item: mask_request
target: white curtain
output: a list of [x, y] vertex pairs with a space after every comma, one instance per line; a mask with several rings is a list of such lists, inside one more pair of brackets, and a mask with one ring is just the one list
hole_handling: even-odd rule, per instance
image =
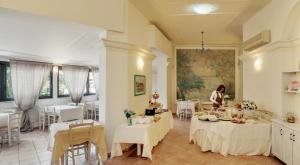
[[17, 106], [19, 110], [24, 111], [21, 120], [21, 131], [24, 132], [31, 131], [32, 127], [28, 111], [34, 107], [37, 100], [39, 96], [40, 92], [50, 73], [52, 66], [51, 64], [32, 62], [19, 61], [11, 60], [10, 62], [11, 74], [11, 78], [13, 93], [14, 101]]
[[94, 67], [93, 66], [92, 70], [94, 81], [96, 92], [97, 100], [99, 100], [99, 94], [100, 80], [99, 69]]
[[72, 101], [73, 102], [77, 104], [80, 103], [81, 100], [84, 93], [84, 89], [85, 89], [89, 71], [89, 69], [88, 67], [76, 66], [71, 66], [65, 65], [67, 66], [62, 66], [62, 69], [64, 76], [65, 83], [67, 87], [71, 97]]

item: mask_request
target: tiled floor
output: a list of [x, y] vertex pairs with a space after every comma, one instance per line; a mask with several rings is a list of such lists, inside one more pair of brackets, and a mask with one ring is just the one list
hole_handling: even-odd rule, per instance
[[[174, 127], [160, 144], [153, 149], [153, 158], [152, 163], [149, 159], [136, 157], [136, 153], [135, 149], [127, 152], [122, 156], [107, 160], [104, 164], [107, 165], [149, 165], [147, 164], [156, 165], [278, 165], [282, 163], [272, 157], [258, 156], [229, 156], [225, 157], [219, 154], [209, 152], [203, 153], [198, 146], [188, 143], [189, 121], [181, 121], [175, 118], [174, 123]], [[12, 147], [4, 146], [1, 148], [0, 155], [0, 165], [49, 165], [50, 163], [51, 153], [47, 149], [47, 138], [48, 134], [45, 132], [35, 131], [31, 133], [22, 134], [21, 143]], [[85, 164], [82, 157], [76, 160], [76, 164]], [[92, 164], [96, 164], [94, 160]]]

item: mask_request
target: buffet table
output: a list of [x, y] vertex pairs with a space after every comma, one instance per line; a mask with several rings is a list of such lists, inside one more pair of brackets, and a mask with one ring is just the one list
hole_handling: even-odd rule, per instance
[[147, 157], [152, 160], [152, 156], [151, 152], [153, 147], [157, 145], [165, 136], [173, 126], [173, 120], [172, 113], [170, 112], [165, 112], [161, 114], [160, 113], [161, 118], [160, 120], [156, 122], [152, 122], [151, 124], [138, 124], [130, 126], [126, 125], [128, 124], [123, 124], [117, 127], [115, 131], [113, 142], [112, 146], [111, 157], [120, 156], [122, 155], [122, 152], [121, 143], [127, 143], [138, 144], [138, 155], [140, 155], [140, 148], [142, 143], [143, 145], [142, 157]]
[[242, 124], [236, 124], [229, 121], [220, 121], [216, 122], [202, 121], [198, 120], [198, 116], [194, 116], [191, 121], [190, 132], [190, 143], [192, 141], [200, 146], [202, 151], [210, 151], [220, 153], [225, 156], [229, 154], [232, 155], [262, 155], [269, 156], [271, 147], [271, 123], [260, 123], [254, 124], [250, 123]]

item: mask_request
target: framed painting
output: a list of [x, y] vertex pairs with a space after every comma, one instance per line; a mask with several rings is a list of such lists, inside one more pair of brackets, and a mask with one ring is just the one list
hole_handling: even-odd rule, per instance
[[134, 75], [134, 96], [145, 95], [146, 91], [146, 76], [142, 75]]

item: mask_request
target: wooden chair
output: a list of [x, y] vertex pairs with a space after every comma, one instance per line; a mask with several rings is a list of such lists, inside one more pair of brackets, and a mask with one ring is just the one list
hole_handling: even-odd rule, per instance
[[[93, 133], [93, 131], [94, 123], [83, 123], [81, 124], [73, 124], [69, 125], [69, 148], [67, 152], [69, 153], [70, 151], [73, 164], [74, 165], [75, 165], [75, 156], [77, 156], [79, 155], [79, 151], [80, 149], [84, 149], [85, 158], [86, 158], [88, 164], [90, 164], [90, 160], [91, 144]], [[74, 154], [75, 149], [77, 151], [77, 155]], [[68, 162], [68, 160], [65, 161]]]

